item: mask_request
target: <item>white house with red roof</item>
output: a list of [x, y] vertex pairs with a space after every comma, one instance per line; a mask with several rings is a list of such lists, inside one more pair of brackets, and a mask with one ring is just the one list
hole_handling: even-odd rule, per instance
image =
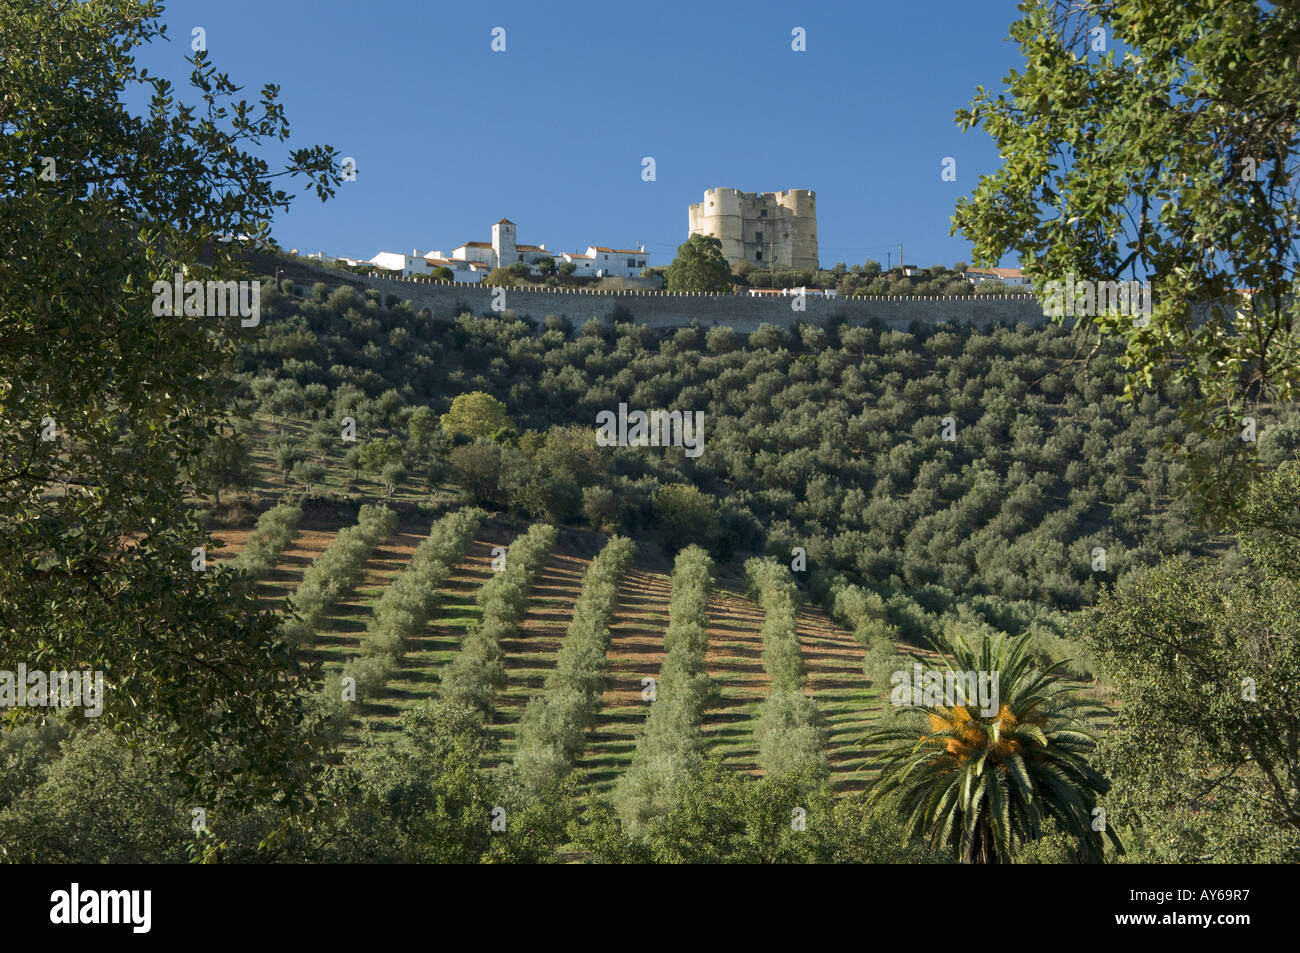
[[586, 250], [586, 254], [593, 262], [594, 274], [602, 276], [631, 277], [638, 276], [647, 265], [647, 257], [643, 244], [638, 250], [618, 249], [601, 246], [589, 246]]
[[[638, 276], [647, 265], [648, 259], [643, 245], [637, 249], [620, 249], [604, 246], [588, 246], [585, 252], [566, 253], [549, 251], [544, 243], [538, 245], [522, 244], [517, 241], [517, 224], [504, 218], [492, 225], [492, 242], [471, 241], [456, 247], [448, 257], [455, 262], [476, 263], [492, 268], [507, 267], [519, 263], [527, 264], [535, 274], [537, 263], [544, 258], [550, 258], [558, 264], [563, 261], [575, 264], [575, 275], [597, 277], [607, 276], [630, 277]], [[433, 251], [429, 255], [442, 258], [441, 251]]]
[[595, 276], [595, 263], [594, 259], [591, 255], [577, 252], [572, 253], [561, 253], [561, 257], [564, 261], [569, 262], [575, 265], [575, 270], [574, 274], [580, 276]]
[[961, 275], [971, 281], [977, 283], [993, 280], [1001, 280], [1005, 285], [1032, 288], [1032, 281], [1024, 275], [1020, 269], [1014, 268], [969, 268]]

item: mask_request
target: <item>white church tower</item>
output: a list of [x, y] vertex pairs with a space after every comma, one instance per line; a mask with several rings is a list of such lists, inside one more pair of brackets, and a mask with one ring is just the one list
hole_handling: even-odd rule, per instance
[[516, 244], [516, 225], [504, 218], [492, 226], [492, 244], [495, 261], [495, 267], [507, 267], [520, 261]]

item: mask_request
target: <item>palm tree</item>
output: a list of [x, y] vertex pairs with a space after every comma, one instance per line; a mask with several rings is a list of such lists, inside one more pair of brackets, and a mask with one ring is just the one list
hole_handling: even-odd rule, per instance
[[[1028, 655], [1028, 638], [991, 637], [983, 633], [976, 638], [932, 638], [947, 668], [941, 677], [949, 684], [946, 673], [988, 673], [997, 696], [987, 708], [962, 696], [916, 707], [928, 721], [877, 730], [866, 739], [868, 745], [886, 744], [885, 750], [872, 760], [882, 766], [869, 795], [872, 805], [894, 795], [905, 818], [906, 837], [924, 836], [934, 848], [950, 848], [963, 863], [1011, 863], [1018, 846], [1048, 833], [1051, 820], [1076, 843], [1080, 862], [1102, 862], [1102, 834], [1092, 827], [1097, 797], [1109, 790], [1109, 782], [1088, 764], [1085, 756], [1096, 744], [1082, 717], [1096, 709], [1077, 698], [1076, 686], [1055, 674], [1065, 661], [1039, 670]], [[1124, 848], [1104, 822], [1101, 826], [1118, 852]]]

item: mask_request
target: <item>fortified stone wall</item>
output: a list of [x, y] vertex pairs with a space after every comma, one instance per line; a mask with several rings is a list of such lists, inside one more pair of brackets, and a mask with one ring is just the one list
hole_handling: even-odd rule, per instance
[[[622, 308], [638, 323], [655, 328], [683, 327], [697, 321], [701, 327], [726, 326], [748, 334], [764, 323], [788, 329], [795, 323], [824, 324], [842, 315], [850, 324], [865, 324], [877, 319], [892, 328], [906, 329], [914, 320], [935, 325], [951, 320], [980, 327], [1001, 323], [1043, 324], [1048, 320], [1035, 296], [885, 297], [827, 298], [807, 295], [804, 312], [792, 309], [793, 297], [725, 294], [687, 294], [649, 291], [595, 292], [573, 289], [496, 289], [477, 284], [439, 283], [420, 279], [350, 275], [342, 282], [334, 272], [335, 283], [359, 284], [408, 300], [417, 311], [427, 308], [435, 318], [450, 319], [466, 311], [481, 315], [493, 312], [493, 291], [504, 290], [504, 309], [540, 321], [550, 315], [566, 317], [578, 328], [589, 319], [603, 319]], [[322, 280], [331, 274], [323, 271]]]

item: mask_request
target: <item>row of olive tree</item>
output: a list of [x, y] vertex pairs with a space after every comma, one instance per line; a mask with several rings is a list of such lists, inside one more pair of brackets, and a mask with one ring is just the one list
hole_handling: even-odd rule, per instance
[[582, 580], [582, 590], [574, 606], [572, 617], [557, 656], [557, 663], [545, 679], [543, 695], [531, 699], [517, 728], [518, 742], [514, 760], [523, 782], [538, 791], [568, 774], [583, 751], [586, 733], [599, 711], [600, 699], [607, 682], [607, 653], [610, 637], [610, 626], [617, 601], [618, 585], [630, 567], [636, 546], [631, 539], [614, 536], [591, 563]]
[[309, 566], [290, 600], [297, 617], [287, 616], [282, 620], [281, 633], [290, 644], [300, 646], [309, 640], [329, 609], [358, 585], [363, 578], [365, 564], [376, 547], [392, 533], [397, 523], [396, 513], [386, 507], [371, 505], [362, 505], [357, 525], [341, 530], [323, 553]]
[[556, 530], [548, 524], [534, 524], [524, 535], [516, 539], [504, 554], [505, 565], [477, 594], [476, 601], [483, 611], [480, 620], [470, 628], [457, 654], [442, 675], [442, 698], [453, 703], [472, 708], [485, 715], [492, 711], [495, 693], [504, 685], [506, 677], [500, 642], [517, 634], [519, 622], [526, 611], [529, 590], [555, 544]]
[[242, 551], [231, 562], [232, 567], [254, 577], [265, 575], [273, 568], [296, 534], [301, 517], [301, 507], [291, 503], [281, 503], [262, 513], [253, 532], [249, 536]]
[[406, 569], [385, 588], [361, 641], [359, 658], [354, 659], [345, 667], [344, 675], [354, 677], [358, 699], [371, 699], [385, 686], [400, 663], [410, 639], [422, 630], [441, 601], [440, 590], [468, 548], [474, 531], [485, 514], [480, 510], [470, 508], [456, 511], [443, 517], [433, 524], [427, 537], [417, 546]]
[[632, 763], [617, 781], [613, 797], [625, 831], [636, 837], [650, 819], [664, 815], [675, 806], [680, 785], [700, 771], [708, 748], [701, 730], [705, 712], [714, 699], [716, 690], [704, 664], [708, 640], [707, 603], [713, 580], [713, 561], [701, 547], [689, 546], [677, 555], [672, 578], [668, 625], [663, 637], [666, 653], [655, 687], [655, 696], [648, 715], [639, 732]]
[[746, 562], [746, 573], [752, 594], [764, 609], [765, 617], [762, 629], [763, 663], [771, 682], [771, 690], [760, 709], [755, 729], [759, 764], [767, 774], [774, 776], [803, 774], [824, 778], [829, 772], [825, 754], [826, 737], [823, 718], [814, 701], [805, 693], [806, 675], [798, 638], [796, 589], [784, 567], [771, 559], [751, 559]]

